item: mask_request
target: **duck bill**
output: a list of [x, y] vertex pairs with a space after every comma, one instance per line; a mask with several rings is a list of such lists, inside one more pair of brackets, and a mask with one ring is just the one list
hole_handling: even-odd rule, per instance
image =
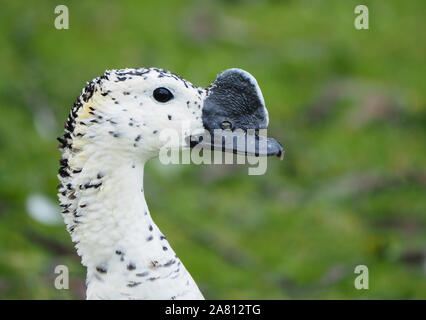
[[[246, 130], [238, 129], [234, 131], [217, 129], [211, 135], [209, 131], [205, 131], [203, 134], [190, 136], [187, 140], [188, 145], [192, 148], [198, 148], [208, 150], [215, 150], [225, 152], [231, 152], [235, 154], [240, 154], [248, 156], [276, 156], [283, 160], [284, 150], [281, 144], [276, 140], [257, 133], [257, 130]], [[264, 129], [259, 131], [263, 134]]]
[[192, 147], [196, 146], [208, 149], [247, 155], [260, 156], [277, 156], [282, 159], [284, 152], [283, 148], [279, 142], [275, 139], [266, 137], [266, 130], [269, 121], [268, 114], [262, 94], [256, 80], [252, 75], [245, 71], [240, 69], [228, 69], [218, 75], [214, 81], [206, 90], [207, 94], [203, 102], [202, 119], [205, 132], [201, 135], [189, 137], [187, 143]]

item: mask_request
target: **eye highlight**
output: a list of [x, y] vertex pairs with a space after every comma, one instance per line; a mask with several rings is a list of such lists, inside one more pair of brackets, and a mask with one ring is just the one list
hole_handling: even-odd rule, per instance
[[170, 100], [174, 97], [172, 93], [168, 89], [163, 87], [158, 87], [160, 88], [156, 88], [153, 92], [153, 98], [159, 102], [164, 103]]

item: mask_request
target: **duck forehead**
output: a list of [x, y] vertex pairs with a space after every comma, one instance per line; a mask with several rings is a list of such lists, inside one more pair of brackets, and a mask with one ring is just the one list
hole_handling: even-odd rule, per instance
[[[107, 71], [105, 74], [108, 80], [106, 84], [110, 86], [121, 87], [130, 86], [135, 87], [133, 86], [149, 87], [152, 85], [169, 85], [178, 88], [195, 89], [198, 93], [198, 88], [188, 81], [175, 74], [163, 69], [155, 68], [142, 68], [138, 69], [120, 69]], [[201, 94], [202, 89], [198, 94]]]
[[[204, 90], [190, 87], [185, 87], [182, 81], [171, 78], [164, 78], [148, 77], [145, 79], [132, 78], [122, 82], [118, 82], [110, 81], [102, 85], [100, 92], [95, 95], [96, 100], [103, 103], [115, 103], [123, 106], [127, 104], [138, 104], [141, 102], [146, 106], [151, 104], [164, 106], [180, 104], [184, 107], [186, 107], [186, 101], [201, 103], [205, 94]], [[175, 98], [163, 104], [156, 101], [153, 97], [154, 90], [161, 87], [164, 87], [171, 91]], [[103, 95], [106, 91], [107, 93], [104, 97]]]

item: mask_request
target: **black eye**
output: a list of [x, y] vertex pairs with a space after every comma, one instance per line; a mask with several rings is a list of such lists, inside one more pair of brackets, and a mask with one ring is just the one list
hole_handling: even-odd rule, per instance
[[173, 94], [167, 89], [163, 87], [158, 87], [160, 88], [156, 88], [153, 92], [153, 97], [158, 101], [164, 103], [172, 99], [173, 98]]

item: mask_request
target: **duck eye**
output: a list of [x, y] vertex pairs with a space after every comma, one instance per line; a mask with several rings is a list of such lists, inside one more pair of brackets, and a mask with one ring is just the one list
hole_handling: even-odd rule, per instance
[[164, 103], [172, 99], [173, 97], [173, 95], [167, 88], [161, 87], [157, 88], [153, 91], [153, 97], [158, 101]]

